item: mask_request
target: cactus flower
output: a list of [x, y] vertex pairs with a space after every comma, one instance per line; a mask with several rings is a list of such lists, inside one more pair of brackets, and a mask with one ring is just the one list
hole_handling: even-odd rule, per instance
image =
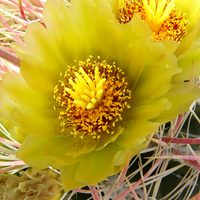
[[[12, 48], [16, 50], [21, 62], [20, 74], [4, 74], [0, 86], [0, 104], [1, 116], [12, 123], [10, 130], [11, 136], [22, 143], [17, 153], [18, 157], [32, 167], [42, 169], [52, 166], [61, 172], [62, 183], [66, 191], [88, 185], [94, 185], [112, 175], [120, 172], [131, 158], [145, 148], [146, 137], [158, 130], [160, 125], [174, 119], [177, 115], [186, 112], [193, 101], [200, 96], [200, 91], [194, 82], [185, 82], [185, 76], [175, 77], [184, 72], [179, 66], [174, 45], [167, 45], [159, 40], [152, 40], [152, 27], [142, 19], [140, 13], [136, 13], [128, 23], [119, 23], [113, 8], [108, 0], [74, 0], [67, 6], [63, 0], [48, 0], [44, 8], [43, 15], [45, 26], [37, 22], [30, 24], [25, 34], [25, 47], [17, 43], [12, 43]], [[192, 75], [196, 78], [196, 70]], [[179, 45], [180, 41], [174, 41]]]

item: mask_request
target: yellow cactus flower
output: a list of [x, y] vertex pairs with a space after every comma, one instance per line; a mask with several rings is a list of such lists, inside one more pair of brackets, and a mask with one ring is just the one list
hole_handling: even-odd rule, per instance
[[113, 174], [120, 172], [128, 161], [145, 147], [146, 137], [156, 131], [161, 124], [171, 120], [178, 115], [187, 111], [191, 103], [200, 96], [199, 88], [192, 82], [185, 82], [184, 77], [179, 81], [171, 81], [182, 71], [177, 64], [177, 58], [174, 53], [176, 49], [161, 42], [152, 40], [152, 31], [149, 25], [142, 20], [140, 14], [136, 14], [129, 23], [121, 24], [116, 19], [116, 13], [108, 0], [73, 0], [68, 7], [63, 0], [48, 0], [44, 8], [43, 14], [45, 27], [38, 22], [31, 23], [25, 34], [25, 46], [16, 43], [12, 45], [20, 58], [21, 66], [20, 74], [4, 74], [0, 86], [0, 107], [3, 118], [12, 122], [13, 126], [10, 126], [12, 137], [18, 141], [23, 141], [16, 155], [29, 165], [35, 168], [42, 169], [52, 166], [60, 170], [63, 185], [66, 191], [74, 188], [93, 185]]
[[130, 22], [134, 15], [139, 14], [144, 22], [148, 24], [152, 32], [152, 36], [151, 37], [153, 41], [159, 41], [163, 43], [168, 50], [173, 51], [176, 56], [178, 60], [178, 67], [182, 69], [182, 72], [174, 76], [172, 80], [178, 82], [184, 80], [192, 80], [194, 73], [196, 76], [200, 76], [200, 71], [199, 67], [200, 63], [200, 59], [199, 55], [200, 51], [199, 45], [200, 25], [200, 1], [196, 0], [192, 1], [186, 0], [123, 0], [106, 0], [110, 3], [118, 21], [122, 24], [125, 24]]

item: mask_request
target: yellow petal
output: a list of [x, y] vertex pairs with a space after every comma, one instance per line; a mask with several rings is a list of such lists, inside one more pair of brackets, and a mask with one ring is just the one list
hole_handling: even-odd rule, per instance
[[151, 134], [157, 130], [160, 124], [158, 123], [152, 123], [148, 121], [133, 121], [125, 123], [124, 124], [124, 132], [117, 138], [116, 143], [120, 145], [123, 148], [136, 148], [136, 147], [141, 145], [142, 144], [146, 141], [146, 136], [150, 135]]
[[187, 83], [183, 83], [179, 85], [175, 86], [165, 95], [168, 99], [171, 102], [172, 106], [169, 110], [164, 111], [161, 115], [154, 119], [153, 121], [158, 122], [164, 123], [169, 121], [175, 119], [176, 116], [185, 112], [188, 111], [190, 106], [194, 100], [200, 97], [200, 91], [196, 84], [197, 83], [189, 82]]

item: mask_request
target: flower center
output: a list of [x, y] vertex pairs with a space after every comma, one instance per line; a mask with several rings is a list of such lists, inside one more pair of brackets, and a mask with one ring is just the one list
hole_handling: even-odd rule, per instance
[[142, 19], [148, 23], [153, 33], [152, 34], [152, 38], [154, 41], [159, 40], [163, 40], [167, 39], [175, 41], [180, 41], [185, 34], [186, 36], [187, 32], [186, 26], [189, 22], [185, 20], [184, 15], [179, 12], [177, 12], [175, 5], [175, 0], [126, 0], [123, 2], [125, 3], [120, 6], [119, 11], [119, 21], [121, 24], [128, 23], [136, 13], [140, 13], [142, 18]]
[[125, 80], [124, 73], [118, 67], [117, 69], [114, 62], [113, 65], [108, 65], [105, 61], [101, 62], [99, 56], [97, 62], [91, 57], [93, 59], [87, 59], [86, 62], [81, 61], [72, 67], [70, 65], [64, 74], [60, 73], [63, 80], [59, 80], [59, 84], [54, 87], [54, 98], [59, 105], [54, 108], [55, 110], [59, 110], [59, 119], [62, 120], [61, 125], [63, 127], [62, 131], [69, 127], [74, 128], [71, 132], [72, 135], [82, 138], [88, 134], [95, 138], [99, 139], [102, 133], [113, 134], [115, 125], [118, 122], [122, 120], [121, 114], [126, 107], [127, 110], [130, 106], [127, 102], [131, 97], [131, 91], [127, 87], [128, 84]]

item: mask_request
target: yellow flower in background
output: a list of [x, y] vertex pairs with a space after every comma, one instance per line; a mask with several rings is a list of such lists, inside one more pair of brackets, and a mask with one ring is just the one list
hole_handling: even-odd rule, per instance
[[179, 12], [178, 12], [175, 4], [175, 0], [170, 1], [162, 0], [158, 1], [154, 0], [146, 1], [148, 0], [138, 0], [134, 1], [125, 1], [119, 8], [119, 16], [118, 16], [120, 24], [128, 23], [132, 18], [134, 14], [139, 13], [140, 13], [143, 20], [148, 24], [152, 31], [152, 38], [154, 41], [161, 40], [168, 40], [179, 41], [187, 34], [187, 30], [186, 25], [187, 27], [188, 22], [185, 18], [185, 16]]
[[[0, 85], [0, 107], [3, 120], [12, 123], [9, 130], [13, 138], [22, 143], [17, 153], [18, 157], [32, 167], [42, 169], [52, 166], [60, 170], [63, 186], [67, 190], [88, 185], [93, 185], [122, 170], [129, 159], [144, 149], [146, 142], [146, 137], [156, 131], [160, 125], [187, 111], [191, 103], [200, 96], [199, 88], [193, 82], [185, 82], [184, 78], [177, 81], [170, 81], [183, 71], [178, 67], [174, 45], [170, 46], [163, 42], [152, 40], [152, 31], [149, 25], [143, 21], [140, 14], [134, 15], [131, 21], [124, 24], [120, 24], [110, 3], [105, 0], [73, 0], [68, 8], [62, 0], [48, 0], [44, 8], [43, 16], [46, 28], [38, 22], [33, 23], [29, 26], [25, 35], [25, 46], [15, 43], [11, 46], [17, 51], [21, 64], [20, 74], [5, 74]], [[197, 76], [196, 71], [192, 75]]]
[[125, 24], [130, 22], [134, 15], [139, 13], [144, 22], [148, 24], [152, 32], [152, 36], [151, 37], [153, 41], [159, 41], [163, 43], [167, 49], [173, 50], [178, 60], [178, 65], [183, 71], [173, 77], [173, 81], [191, 80], [192, 78], [196, 78], [192, 75], [194, 74], [200, 76], [200, 71], [199, 67], [200, 63], [200, 59], [199, 55], [200, 51], [199, 45], [200, 41], [199, 39], [200, 31], [200, 1], [198, 0], [191, 1], [187, 0], [123, 0], [107, 0], [112, 6], [113, 11], [115, 14], [117, 19], [121, 24]]

